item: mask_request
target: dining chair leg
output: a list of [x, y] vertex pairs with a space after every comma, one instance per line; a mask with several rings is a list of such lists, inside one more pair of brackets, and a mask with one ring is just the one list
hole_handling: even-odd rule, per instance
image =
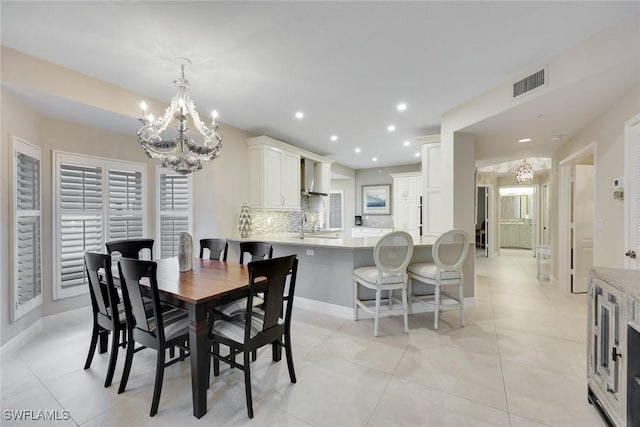
[[163, 380], [165, 360], [165, 353], [164, 349], [159, 349], [157, 352], [157, 361], [155, 383], [151, 409], [150, 416], [154, 416], [158, 410]]
[[112, 338], [111, 352], [104, 387], [108, 387], [111, 385], [115, 369], [119, 348], [120, 336], [120, 332], [117, 328], [113, 333]]
[[251, 353], [252, 359], [252, 361], [256, 361], [257, 359], [257, 350], [253, 350]]
[[169, 353], [170, 359], [173, 359], [175, 356], [175, 347], [173, 346], [172, 345], [169, 349]]
[[[213, 360], [213, 366], [214, 376], [218, 376], [219, 374], [219, 367], [220, 363], [218, 358], [214, 357]], [[220, 354], [220, 345], [217, 341], [212, 344], [214, 354], [219, 356]]]
[[99, 354], [102, 354], [106, 352], [108, 347], [108, 343], [109, 331], [105, 329], [103, 329], [99, 327], [99, 345], [98, 350]]
[[409, 332], [408, 325], [408, 303], [407, 299], [408, 299], [407, 293], [407, 289], [403, 287], [402, 292], [402, 300], [404, 315], [404, 332], [407, 333]]
[[434, 329], [437, 330], [438, 328], [438, 322], [440, 307], [440, 298], [441, 290], [439, 285], [436, 285], [435, 288], [434, 302], [435, 302], [434, 323]]
[[95, 321], [94, 322], [92, 332], [91, 341], [89, 351], [84, 367], [84, 369], [90, 368], [97, 344], [99, 335], [99, 327]]
[[126, 387], [132, 364], [132, 361], [134, 353], [135, 342], [132, 338], [132, 334], [129, 330], [129, 338], [127, 346], [125, 361], [123, 372], [118, 391], [118, 394], [124, 392]]
[[379, 312], [380, 314], [381, 293], [382, 292], [378, 289], [376, 292], [375, 308], [374, 315], [374, 336], [378, 336]]
[[294, 366], [292, 354], [292, 349], [290, 337], [290, 333], [287, 329], [285, 332], [285, 352], [290, 379], [292, 383], [297, 383]]
[[461, 282], [458, 286], [459, 302], [460, 306], [461, 326], [465, 326], [464, 304], [464, 291], [462, 283]]
[[281, 340], [272, 343], [272, 358], [273, 362], [277, 362], [281, 360], [282, 349]]
[[244, 364], [245, 384], [245, 388], [246, 400], [248, 416], [251, 420], [253, 418], [252, 395], [251, 387], [250, 364], [250, 356], [249, 351], [244, 351]]
[[407, 293], [408, 307], [409, 315], [413, 313], [411, 301], [412, 301], [412, 295], [413, 279], [409, 277], [407, 285]]

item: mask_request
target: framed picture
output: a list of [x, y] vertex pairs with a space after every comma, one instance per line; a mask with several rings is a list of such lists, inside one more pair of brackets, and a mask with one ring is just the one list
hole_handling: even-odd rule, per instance
[[382, 185], [362, 185], [362, 215], [391, 215], [391, 184], [384, 184]]

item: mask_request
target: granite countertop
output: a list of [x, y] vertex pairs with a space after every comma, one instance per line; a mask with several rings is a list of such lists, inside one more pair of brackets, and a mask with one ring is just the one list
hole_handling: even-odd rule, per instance
[[[324, 236], [317, 236], [319, 235], [309, 236], [305, 235], [304, 239], [301, 240], [298, 233], [274, 233], [270, 234], [255, 235], [248, 238], [242, 238], [235, 236], [227, 239], [232, 242], [251, 241], [264, 241], [276, 244], [299, 246], [304, 246], [323, 247], [341, 249], [369, 249], [374, 248], [380, 237], [338, 237], [330, 235]], [[432, 246], [437, 238], [432, 236], [423, 236], [419, 237], [414, 237], [414, 246], [421, 246], [423, 247]]]
[[601, 267], [594, 267], [591, 272], [591, 274], [600, 279], [622, 290], [630, 291], [636, 294], [640, 295], [640, 271], [636, 270]]

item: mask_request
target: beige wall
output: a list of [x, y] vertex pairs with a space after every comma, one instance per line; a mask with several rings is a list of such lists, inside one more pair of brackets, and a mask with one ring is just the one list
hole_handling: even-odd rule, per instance
[[[640, 83], [608, 108], [605, 113], [579, 132], [556, 151], [552, 157], [551, 188], [551, 242], [554, 247], [558, 246], [559, 239], [558, 226], [559, 220], [558, 178], [559, 162], [577, 152], [593, 142], [597, 142], [595, 172], [595, 220], [602, 220], [603, 228], [594, 234], [594, 265], [620, 268], [624, 267], [624, 202], [613, 199], [613, 179], [624, 175], [624, 160], [625, 144], [624, 127], [625, 121], [640, 113]], [[558, 279], [559, 269], [557, 257], [552, 257], [552, 277]]]

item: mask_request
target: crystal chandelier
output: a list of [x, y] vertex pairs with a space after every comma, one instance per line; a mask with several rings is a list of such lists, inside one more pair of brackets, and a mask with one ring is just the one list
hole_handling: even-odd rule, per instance
[[[143, 101], [140, 105], [143, 111], [142, 126], [137, 133], [139, 143], [149, 157], [162, 160], [162, 166], [173, 170], [183, 175], [200, 170], [206, 162], [218, 157], [222, 144], [222, 138], [217, 132], [219, 127], [216, 121], [217, 113], [214, 109], [212, 113], [212, 123], [208, 128], [201, 120], [189, 95], [190, 83], [185, 79], [184, 70], [185, 63], [191, 63], [186, 58], [181, 65], [181, 74], [174, 82], [177, 92], [162, 117], [155, 119], [152, 114], [147, 114], [147, 104]], [[201, 145], [196, 144], [190, 137], [187, 125], [190, 120], [205, 142]], [[175, 119], [177, 135], [164, 139], [161, 135]]]
[[518, 184], [528, 184], [533, 182], [534, 174], [534, 170], [532, 166], [524, 158], [523, 161], [516, 169], [516, 180]]

